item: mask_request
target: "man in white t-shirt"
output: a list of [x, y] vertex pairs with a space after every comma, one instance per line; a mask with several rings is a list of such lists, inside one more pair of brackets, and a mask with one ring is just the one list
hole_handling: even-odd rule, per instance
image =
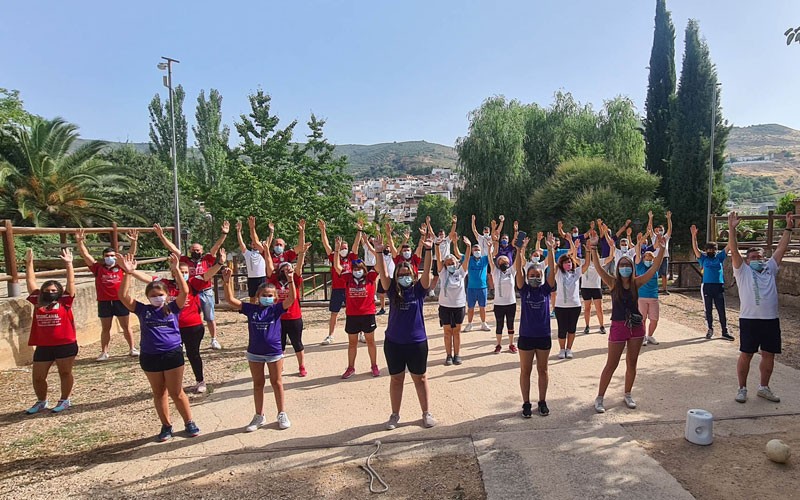
[[655, 245], [655, 239], [659, 236], [664, 236], [663, 242], [662, 244], [665, 252], [664, 257], [658, 271], [659, 275], [661, 278], [661, 288], [658, 292], [668, 296], [667, 286], [669, 266], [669, 259], [670, 255], [669, 250], [669, 242], [671, 238], [672, 228], [671, 211], [666, 212], [667, 225], [666, 232], [665, 231], [664, 225], [652, 226], [653, 217], [652, 210], [649, 214], [650, 219], [649, 226], [652, 230], [652, 245]]
[[[259, 286], [266, 281], [266, 262], [256, 243], [251, 243], [251, 248], [248, 249], [244, 242], [242, 235], [242, 224], [239, 220], [236, 225], [238, 243], [246, 265], [248, 294], [251, 305], [258, 303], [257, 294]], [[254, 218], [250, 217], [249, 222], [251, 225], [251, 234], [255, 223]]]
[[791, 239], [794, 218], [791, 213], [786, 213], [786, 227], [778, 244], [770, 259], [766, 260], [763, 248], [749, 248], [743, 258], [739, 252], [736, 229], [740, 221], [735, 211], [728, 214], [728, 224], [730, 235], [728, 246], [731, 255], [734, 277], [738, 286], [740, 302], [740, 354], [737, 365], [737, 371], [739, 387], [735, 401], [745, 403], [747, 399], [747, 380], [750, 364], [754, 354], [761, 349], [760, 380], [757, 395], [772, 402], [780, 402], [780, 398], [771, 392], [769, 384], [774, 365], [775, 354], [781, 354], [781, 334], [778, 313], [778, 295], [775, 281], [780, 264]]

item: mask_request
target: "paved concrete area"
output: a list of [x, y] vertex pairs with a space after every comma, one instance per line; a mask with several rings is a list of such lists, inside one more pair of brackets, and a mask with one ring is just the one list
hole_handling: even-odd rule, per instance
[[[109, 462], [78, 472], [90, 483], [111, 476], [122, 487], [167, 477], [189, 479], [202, 477], [209, 470], [237, 473], [237, 469], [254, 460], [273, 468], [320, 465], [354, 460], [369, 454], [378, 438], [386, 445], [381, 453], [407, 453], [415, 449], [448, 449], [478, 456], [488, 498], [642, 498], [692, 498], [689, 494], [646, 453], [620, 424], [666, 422], [658, 431], [682, 436], [686, 410], [700, 407], [721, 418], [800, 413], [800, 400], [794, 394], [800, 372], [778, 363], [771, 386], [785, 401], [777, 405], [755, 397], [758, 358], [754, 361], [750, 379], [753, 397], [745, 404], [735, 403], [737, 343], [705, 339], [703, 335], [663, 318], [656, 336], [662, 344], [643, 348], [633, 395], [640, 408], [627, 410], [622, 401], [623, 360], [606, 395], [607, 414], [597, 415], [592, 408], [600, 372], [605, 362], [607, 339], [593, 328], [589, 335], [577, 335], [574, 360], [558, 360], [554, 349], [550, 362], [549, 417], [520, 418], [518, 357], [505, 350], [493, 355], [494, 331], [463, 333], [462, 366], [443, 367], [444, 351], [441, 331], [433, 318], [435, 303], [427, 306], [430, 343], [429, 370], [431, 410], [440, 424], [431, 429], [421, 428], [421, 414], [411, 380], [406, 382], [400, 428], [389, 432], [382, 427], [389, 414], [388, 379], [380, 343], [378, 357], [381, 377], [370, 376], [366, 346], [359, 347], [356, 376], [346, 381], [339, 378], [346, 365], [346, 344], [341, 321], [333, 346], [316, 346], [327, 331], [316, 323], [304, 332], [308, 378], [298, 378], [295, 357], [286, 356], [284, 378], [288, 413], [293, 427], [282, 431], [277, 429], [273, 398], [268, 386], [264, 408], [270, 424], [254, 433], [242, 432], [254, 413], [249, 373], [243, 372], [233, 382], [218, 388], [192, 410], [203, 435], [193, 439], [178, 437], [166, 444], [150, 444], [111, 456]], [[386, 316], [379, 318], [378, 338], [382, 340]], [[646, 425], [640, 425], [637, 432], [646, 432]]]

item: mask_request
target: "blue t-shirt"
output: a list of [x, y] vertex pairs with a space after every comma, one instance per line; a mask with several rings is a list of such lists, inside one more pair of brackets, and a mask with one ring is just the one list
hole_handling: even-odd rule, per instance
[[722, 252], [717, 252], [713, 258], [709, 258], [706, 253], [702, 253], [698, 259], [703, 269], [703, 274], [702, 283], [724, 283], [723, 268], [723, 263], [727, 256], [723, 250]]
[[[659, 298], [658, 291], [658, 282], [659, 274], [657, 270], [649, 281], [639, 288], [638, 293], [639, 298], [646, 298], [657, 299]], [[646, 273], [650, 269], [641, 262], [636, 265], [636, 273], [638, 277]]]
[[487, 270], [489, 262], [487, 255], [482, 255], [479, 260], [471, 256], [469, 257], [468, 278], [468, 289], [483, 289], [488, 288], [487, 277]]
[[150, 304], [136, 303], [134, 314], [139, 318], [141, 334], [140, 349], [142, 354], [161, 354], [180, 348], [182, 341], [178, 321], [180, 309], [175, 302], [173, 300], [158, 310]]
[[281, 342], [281, 326], [280, 317], [285, 311], [282, 302], [266, 307], [257, 304], [243, 303], [239, 314], [245, 315], [248, 320], [249, 341], [247, 351], [252, 354], [263, 356], [277, 356], [283, 353]]
[[521, 318], [519, 332], [519, 336], [524, 337], [534, 337], [539, 338], [551, 336], [550, 317], [550, 296], [552, 289], [546, 281], [540, 286], [535, 289], [526, 283], [519, 289], [521, 300]]
[[397, 294], [396, 284], [393, 279], [387, 293], [391, 304], [385, 336], [386, 340], [399, 344], [413, 344], [427, 341], [423, 312], [424, 300], [428, 292], [419, 281], [413, 286], [403, 290], [403, 297], [399, 305], [395, 305]]
[[[566, 254], [570, 251], [566, 249], [557, 249], [555, 253], [555, 262], [557, 266], [559, 260], [561, 256]], [[548, 254], [548, 250], [544, 250], [542, 254], [541, 262], [545, 262], [547, 258]], [[549, 265], [545, 271], [545, 279], [549, 274], [550, 270]]]

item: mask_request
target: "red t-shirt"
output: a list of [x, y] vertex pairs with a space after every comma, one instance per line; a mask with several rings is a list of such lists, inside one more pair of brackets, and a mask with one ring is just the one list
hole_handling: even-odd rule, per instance
[[375, 297], [376, 289], [376, 281], [378, 277], [378, 273], [374, 270], [367, 273], [362, 280], [357, 280], [353, 277], [351, 272], [343, 273], [342, 277], [345, 283], [346, 307], [347, 316], [353, 316], [374, 315], [376, 312]]
[[110, 268], [99, 262], [96, 262], [89, 267], [90, 272], [95, 276], [96, 294], [98, 301], [114, 301], [119, 300], [118, 294], [124, 272], [117, 266]]
[[[303, 282], [302, 276], [294, 275], [294, 281], [296, 289], [296, 299], [292, 305], [280, 318], [284, 320], [291, 320], [300, 319], [302, 315], [299, 298], [302, 296]], [[267, 280], [275, 286], [277, 291], [278, 301], [282, 303], [289, 295], [288, 282], [284, 285], [278, 277], [276, 272]]]
[[[180, 263], [187, 263], [189, 270], [189, 274], [190, 278], [196, 276], [201, 277], [216, 263], [216, 258], [209, 253], [207, 253], [197, 262], [193, 261], [190, 257], [182, 256], [180, 258]], [[201, 290], [209, 289], [213, 283], [200, 279], [203, 284]]]
[[270, 253], [275, 269], [277, 269], [280, 264], [284, 262], [296, 262], [298, 255], [294, 250], [285, 250], [280, 256], [276, 255], [270, 248]]
[[[179, 328], [186, 328], [204, 324], [201, 317], [201, 303], [199, 297], [196, 293], [201, 290], [204, 282], [201, 278], [193, 277], [188, 281], [190, 292], [187, 296], [184, 306], [180, 311], [178, 318]], [[179, 292], [176, 284], [174, 280], [168, 279], [163, 280], [159, 277], [153, 277], [153, 281], [162, 281], [167, 284], [170, 298], [173, 299], [178, 296]]]
[[[332, 289], [344, 289], [346, 286], [343, 277], [336, 272], [333, 266], [334, 253], [330, 253], [328, 257], [331, 264], [332, 285]], [[346, 258], [339, 257], [342, 268], [342, 275], [351, 271], [351, 262], [359, 258], [357, 255], [351, 252]]]
[[[414, 272], [418, 274], [421, 261], [420, 257], [416, 253], [412, 253], [411, 258], [406, 262], [410, 262], [411, 265]], [[402, 253], [398, 253], [394, 258], [395, 266], [402, 263], [407, 261], [402, 255]]]
[[59, 298], [57, 303], [50, 309], [38, 305], [39, 292], [35, 292], [26, 299], [34, 305], [34, 310], [28, 346], [56, 346], [76, 343], [76, 331], [72, 309], [74, 297], [65, 295]]

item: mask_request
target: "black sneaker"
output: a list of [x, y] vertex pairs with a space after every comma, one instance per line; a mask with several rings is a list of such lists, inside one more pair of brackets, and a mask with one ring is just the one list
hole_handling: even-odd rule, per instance
[[447, 366], [451, 366], [453, 363], [453, 358], [451, 355], [447, 355], [444, 365]]
[[545, 401], [541, 401], [539, 402], [538, 403], [538, 413], [542, 416], [548, 416], [550, 412], [548, 407], [547, 406]]
[[525, 402], [522, 406], [522, 417], [525, 418], [531, 418], [532, 416], [532, 406], [530, 402]]
[[162, 425], [161, 430], [156, 439], [160, 442], [165, 442], [173, 437], [173, 427], [170, 425]]
[[713, 335], [713, 329], [711, 328], [710, 327], [707, 331], [705, 338], [708, 339], [712, 339]]
[[606, 334], [606, 330], [605, 330], [604, 326], [600, 326], [599, 333], [604, 335]]
[[726, 332], [723, 332], [721, 336], [722, 339], [730, 341], [734, 341], [735, 339], [733, 336]]
[[376, 314], [377, 315], [381, 315], [385, 314], [385, 309], [381, 308]]
[[452, 359], [453, 364], [456, 365], [461, 365], [462, 363], [462, 361], [459, 355], [454, 355]]
[[584, 329], [583, 333], [585, 334], [589, 334], [590, 332], [590, 327], [588, 326], [587, 325]]

